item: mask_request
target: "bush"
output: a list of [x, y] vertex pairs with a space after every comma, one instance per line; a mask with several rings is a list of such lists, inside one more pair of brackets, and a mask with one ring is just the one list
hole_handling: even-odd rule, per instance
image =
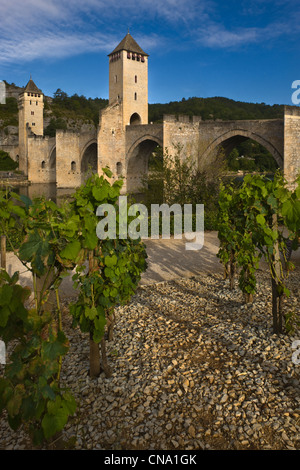
[[2, 150], [0, 150], [0, 171], [11, 171], [15, 170], [18, 166], [18, 162], [16, 162], [10, 157], [9, 153], [6, 152]]

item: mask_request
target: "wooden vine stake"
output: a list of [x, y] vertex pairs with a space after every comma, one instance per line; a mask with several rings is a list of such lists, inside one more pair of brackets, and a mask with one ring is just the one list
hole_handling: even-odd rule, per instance
[[6, 270], [6, 237], [5, 235], [1, 235], [1, 268], [2, 268]]
[[[93, 340], [93, 333], [90, 333], [90, 376], [95, 377], [99, 376], [102, 369], [107, 377], [111, 377], [112, 373], [111, 369], [108, 364], [107, 357], [106, 349], [105, 336], [101, 339], [100, 344], [102, 360], [102, 367], [101, 369], [100, 353], [99, 344]], [[90, 250], [89, 255], [89, 272], [91, 273], [95, 270], [96, 266], [95, 267], [94, 252]]]
[[[274, 249], [273, 260], [273, 264], [271, 268], [272, 276], [272, 305], [273, 325], [273, 329], [275, 334], [282, 333], [282, 326], [283, 328], [282, 319], [282, 293], [279, 294], [279, 286], [282, 280], [281, 264], [280, 257], [278, 242], [277, 240]], [[273, 225], [273, 231], [278, 231], [277, 217], [274, 213], [272, 219]]]
[[[93, 338], [93, 334], [91, 331], [90, 334], [89, 342], [90, 348], [90, 376], [93, 377], [97, 377], [99, 376], [101, 371], [100, 362], [100, 357], [99, 344], [94, 341]], [[94, 258], [93, 251], [89, 251], [89, 273], [92, 273], [94, 269]]]

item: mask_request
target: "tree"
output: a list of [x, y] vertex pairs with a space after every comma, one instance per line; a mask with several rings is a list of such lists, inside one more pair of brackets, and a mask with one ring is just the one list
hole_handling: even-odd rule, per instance
[[45, 128], [44, 133], [46, 135], [53, 137], [56, 135], [56, 130], [60, 129], [61, 130], [66, 130], [67, 128], [67, 124], [64, 119], [59, 117], [60, 118], [51, 118], [50, 121], [49, 125]]
[[18, 163], [11, 159], [9, 153], [2, 150], [0, 150], [0, 171], [11, 171], [15, 170], [18, 166]]
[[[5, 367], [4, 375], [0, 380], [0, 411], [6, 409], [10, 426], [16, 431], [23, 423], [35, 446], [50, 440], [60, 432], [76, 409], [76, 402], [70, 392], [60, 387], [60, 377], [62, 358], [68, 351], [68, 341], [62, 327], [58, 288], [67, 269], [75, 266], [77, 260], [73, 259], [73, 264], [64, 257], [64, 252], [70, 241], [77, 232], [71, 230], [72, 218], [66, 205], [59, 208], [54, 202], [39, 197], [32, 202], [29, 198], [4, 190], [0, 195], [0, 219], [2, 227], [14, 252], [27, 269], [33, 273], [33, 292], [27, 287], [22, 287], [18, 282], [19, 278], [18, 271], [11, 276], [4, 270], [0, 270], [0, 334], [6, 344], [11, 350], [9, 360]], [[17, 225], [22, 239], [19, 249], [15, 249], [10, 238], [10, 228]], [[34, 305], [27, 305], [30, 294], [33, 293]]]
[[53, 95], [53, 98], [54, 102], [64, 102], [68, 98], [68, 94], [60, 89], [59, 87]]
[[[282, 298], [290, 295], [287, 283], [288, 274], [293, 268], [292, 263], [288, 262], [285, 257], [287, 240], [291, 239], [293, 244], [297, 247], [300, 228], [300, 179], [299, 177], [295, 191], [290, 190], [282, 175], [278, 171], [272, 180], [263, 176], [253, 175], [247, 175], [244, 179], [242, 186], [238, 188], [222, 188], [220, 196], [219, 229], [220, 249], [218, 254], [224, 265], [230, 260], [242, 268], [240, 282], [243, 291], [253, 295], [255, 291], [255, 271], [258, 265], [257, 260], [263, 256], [268, 264], [271, 276], [272, 290], [272, 309], [274, 333], [282, 333], [283, 327]], [[287, 264], [288, 270], [283, 269]]]
[[[73, 213], [81, 227], [77, 245], [70, 247], [70, 259], [74, 256], [73, 250], [77, 251], [81, 248], [88, 253], [89, 267], [87, 272], [83, 264], [77, 266], [76, 273], [73, 278], [75, 287], [80, 289], [77, 301], [69, 307], [74, 320], [73, 325], [79, 325], [82, 331], [89, 333], [90, 351], [90, 373], [92, 377], [98, 376], [101, 370], [101, 365], [107, 376], [110, 376], [111, 372], [106, 356], [105, 329], [108, 328], [108, 337], [111, 338], [114, 321], [114, 311], [116, 306], [125, 304], [135, 292], [142, 272], [146, 269], [146, 253], [144, 244], [138, 239], [122, 238], [119, 234], [119, 228], [116, 222], [120, 220], [118, 200], [123, 181], [118, 179], [111, 185], [106, 177], [110, 178], [112, 174], [109, 169], [103, 169], [105, 176], [94, 174], [75, 192], [73, 201], [71, 205]], [[116, 225], [114, 238], [107, 237], [99, 238], [96, 232], [99, 222], [96, 209], [101, 205], [106, 205], [116, 215], [112, 223]], [[100, 365], [99, 343], [101, 347], [102, 363]]]
[[222, 153], [216, 155], [212, 163], [208, 165], [203, 169], [199, 170], [195, 159], [190, 156], [184, 155], [182, 146], [178, 144], [175, 148], [175, 154], [172, 156], [166, 148], [164, 152], [159, 146], [155, 151], [149, 161], [149, 173], [143, 178], [141, 190], [148, 204], [152, 203], [181, 204], [179, 205], [201, 203], [206, 204], [207, 208], [213, 208], [217, 202], [217, 198], [220, 179], [223, 169], [223, 160]]
[[[171, 155], [166, 148], [164, 152], [159, 146], [154, 152], [152, 156], [149, 160], [149, 169], [148, 174], [144, 176], [140, 190], [143, 195], [144, 203], [150, 208], [151, 204], [167, 204], [170, 206], [174, 204], [180, 204], [183, 209], [184, 204], [191, 204], [194, 210], [197, 204], [205, 204], [205, 228], [209, 230], [215, 229], [217, 210], [219, 187], [224, 168], [224, 154], [222, 148], [210, 157], [210, 163], [203, 168], [199, 169], [194, 157], [184, 155], [182, 145], [176, 145], [174, 155]], [[195, 213], [192, 218], [195, 220]]]

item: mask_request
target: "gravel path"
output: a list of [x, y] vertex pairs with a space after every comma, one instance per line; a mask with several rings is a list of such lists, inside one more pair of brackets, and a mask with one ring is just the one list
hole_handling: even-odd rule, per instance
[[[88, 374], [89, 362], [88, 336], [68, 327], [70, 320], [67, 314], [68, 299], [64, 299], [65, 323], [70, 341], [70, 351], [64, 361], [62, 382], [71, 388], [81, 406], [63, 432], [66, 440], [75, 436], [73, 444], [75, 449], [135, 450], [268, 449], [300, 449], [300, 365], [293, 360], [292, 342], [300, 339], [299, 331], [290, 336], [286, 335], [277, 336], [272, 333], [270, 281], [261, 270], [259, 274], [258, 292], [252, 304], [244, 305], [241, 293], [237, 288], [231, 292], [220, 274], [204, 275], [141, 286], [130, 304], [117, 310], [117, 320], [113, 340], [107, 343], [108, 356], [113, 372], [112, 378], [106, 378], [103, 372], [98, 379], [91, 379]], [[0, 425], [0, 449], [16, 449], [29, 448], [22, 430], [14, 434], [3, 418]], [[296, 309], [299, 313], [300, 297], [300, 268], [291, 277], [292, 296], [285, 301], [285, 310]]]

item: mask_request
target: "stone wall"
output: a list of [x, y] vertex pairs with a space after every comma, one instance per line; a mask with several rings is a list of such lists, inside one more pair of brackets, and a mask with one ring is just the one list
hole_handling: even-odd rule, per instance
[[57, 130], [56, 135], [56, 174], [57, 186], [63, 188], [80, 186], [81, 182], [80, 167], [80, 163], [79, 134], [75, 132], [59, 130]]
[[[102, 174], [102, 168], [107, 167], [113, 172], [113, 176], [112, 180], [118, 178], [120, 172], [125, 177], [126, 175], [125, 170], [126, 166], [125, 161], [125, 132], [123, 124], [123, 106], [121, 101], [117, 101], [100, 112], [98, 139], [98, 174]], [[126, 186], [126, 182], [124, 182], [124, 189]]]
[[70, 131], [57, 130], [56, 135], [56, 179], [58, 188], [72, 188], [79, 187], [84, 179], [81, 170], [81, 161], [84, 150], [89, 143], [96, 142], [96, 132], [86, 133], [81, 133]]
[[175, 156], [179, 145], [182, 156], [191, 156], [196, 161], [198, 160], [199, 152], [199, 123], [201, 118], [191, 120], [188, 116], [182, 116], [164, 115], [163, 122], [163, 149], [168, 152], [168, 155]]
[[50, 163], [50, 157], [51, 151], [55, 144], [55, 138], [51, 138], [47, 136], [42, 136], [30, 135], [28, 138], [27, 153], [28, 151], [28, 180], [32, 183], [54, 183], [56, 179], [55, 168], [51, 168]]
[[287, 180], [292, 186], [298, 175], [300, 175], [300, 107], [294, 107], [286, 106], [284, 116], [284, 173]]

